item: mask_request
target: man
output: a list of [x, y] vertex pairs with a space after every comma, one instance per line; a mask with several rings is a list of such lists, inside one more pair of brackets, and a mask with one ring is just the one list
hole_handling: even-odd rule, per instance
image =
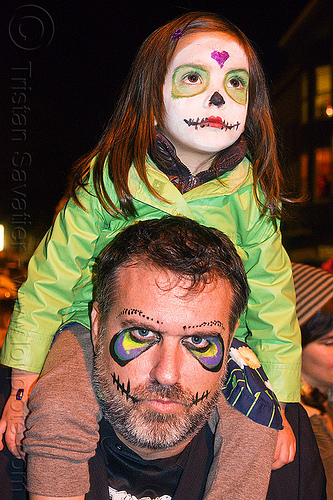
[[[254, 422], [227, 404], [221, 391], [226, 368], [227, 355], [239, 318], [247, 303], [248, 287], [242, 262], [230, 240], [218, 230], [209, 229], [183, 217], [168, 217], [163, 219], [139, 222], [120, 233], [103, 253], [98, 265], [96, 285], [96, 300], [92, 309], [92, 335], [95, 353], [93, 377], [94, 387], [103, 415], [100, 425], [100, 439], [95, 457], [90, 460], [90, 491], [86, 498], [173, 500], [201, 499], [210, 500], [265, 499], [278, 431]], [[68, 370], [69, 387], [54, 387], [55, 400], [59, 401], [59, 394], [73, 402], [72, 425], [64, 429], [57, 421], [61, 408], [52, 409], [44, 423], [50, 422], [50, 443], [38, 443], [38, 431], [34, 427], [34, 417], [29, 417], [26, 444], [31, 500], [59, 498], [83, 499], [86, 485], [85, 461], [94, 454], [96, 431], [93, 421], [97, 405], [91, 394], [81, 394], [82, 380], [90, 374], [82, 372], [82, 354], [77, 333], [82, 327], [77, 324], [60, 334], [52, 350], [56, 359], [57, 344], [67, 342], [67, 357], [51, 366], [47, 362], [37, 388], [52, 369]], [[32, 415], [48, 410], [48, 404], [40, 404], [37, 390], [31, 395]], [[38, 485], [48, 479], [49, 491], [41, 494]], [[77, 445], [75, 453], [69, 453], [74, 441]], [[82, 493], [78, 494], [77, 483], [82, 485]], [[87, 361], [90, 349], [84, 346]], [[61, 458], [52, 452], [61, 449]]]

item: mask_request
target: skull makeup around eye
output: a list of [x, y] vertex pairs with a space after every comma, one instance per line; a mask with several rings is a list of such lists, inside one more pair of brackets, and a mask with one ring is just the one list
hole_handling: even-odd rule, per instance
[[243, 70], [232, 70], [225, 75], [224, 82], [224, 88], [229, 96], [237, 103], [245, 106], [247, 103], [248, 93], [249, 79], [249, 75], [247, 71]]
[[174, 99], [194, 96], [204, 91], [209, 83], [210, 75], [208, 71], [203, 68], [199, 66], [191, 65], [185, 65], [178, 68], [174, 73], [172, 77], [172, 96]]
[[224, 352], [224, 344], [223, 340], [220, 335], [216, 336], [206, 337], [199, 337], [194, 335], [191, 337], [183, 339], [183, 344], [186, 348], [199, 362], [205, 369], [209, 371], [216, 372], [220, 370], [222, 366], [223, 362]]
[[[172, 142], [180, 159], [194, 174], [201, 170], [195, 171], [195, 164], [204, 164], [207, 169], [214, 156], [222, 150], [233, 144], [240, 136], [244, 130], [247, 114], [249, 77], [247, 56], [241, 46], [229, 36], [221, 33], [196, 33], [180, 39], [166, 75], [163, 91], [165, 113], [162, 125], [158, 124], [161, 131]], [[212, 98], [213, 94], [222, 96], [218, 102]]]
[[109, 345], [109, 351], [112, 357], [120, 366], [124, 366], [132, 360], [136, 358], [158, 342], [159, 338], [156, 334], [148, 330], [138, 329], [126, 329], [113, 336]]

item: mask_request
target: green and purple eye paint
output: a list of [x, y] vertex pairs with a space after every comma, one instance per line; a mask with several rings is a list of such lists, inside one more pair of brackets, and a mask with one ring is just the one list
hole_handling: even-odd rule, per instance
[[[157, 334], [148, 330], [140, 329], [125, 329], [114, 336], [111, 341], [109, 347], [110, 356], [122, 367], [145, 352], [160, 341], [160, 336]], [[221, 336], [200, 337], [196, 335], [182, 339], [182, 343], [187, 350], [196, 358], [203, 368], [209, 371], [216, 372], [220, 370], [222, 366], [224, 353], [224, 345]]]
[[190, 353], [198, 360], [202, 367], [209, 371], [216, 372], [220, 370], [222, 366], [224, 353], [224, 344], [222, 339], [220, 335], [216, 336], [204, 337], [200, 339], [208, 344], [202, 347], [196, 346], [187, 340], [183, 339], [183, 344]]
[[[145, 338], [145, 334], [141, 332], [148, 332], [149, 335], [151, 332], [145, 330], [133, 329], [125, 329], [114, 336], [111, 341], [109, 346], [109, 350], [112, 357], [120, 366], [124, 366], [154, 345], [159, 342], [159, 338], [154, 334], [151, 336]], [[140, 337], [136, 336], [134, 332], [138, 332], [139, 330], [141, 333]]]

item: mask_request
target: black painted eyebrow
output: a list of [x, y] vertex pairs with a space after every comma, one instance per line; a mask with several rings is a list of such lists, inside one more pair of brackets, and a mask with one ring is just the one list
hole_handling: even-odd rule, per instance
[[156, 320], [151, 316], [145, 315], [141, 309], [133, 308], [124, 308], [120, 313], [116, 315], [116, 318], [120, 318], [123, 317], [125, 322], [127, 317], [129, 317], [134, 316], [135, 318], [139, 317], [140, 319], [142, 318], [145, 320], [151, 321], [156, 323], [157, 324], [163, 324], [163, 322], [158, 320]]
[[148, 330], [154, 333], [160, 333], [158, 329], [156, 329], [156, 325], [147, 322], [134, 320], [136, 319], [134, 318], [128, 319], [123, 317], [120, 321], [120, 328], [123, 330], [127, 329], [132, 330], [139, 329]]
[[[183, 328], [184, 331], [193, 329], [194, 330], [206, 327], [211, 327], [215, 326], [221, 328], [223, 332], [225, 329], [225, 328], [223, 324], [220, 320], [214, 320], [207, 322], [205, 321], [199, 324], [195, 325], [184, 325]], [[219, 334], [220, 332], [216, 333]]]
[[[164, 332], [156, 328], [156, 325], [162, 325], [163, 321], [156, 320], [152, 317], [145, 315], [137, 309], [125, 309], [115, 317], [120, 319], [120, 327], [123, 329], [143, 329], [151, 331], [155, 333], [163, 334]], [[201, 329], [205, 327], [210, 327], [214, 326], [220, 328], [225, 332], [225, 328], [223, 324], [220, 320], [214, 320], [210, 321], [205, 321], [196, 325], [184, 325], [182, 328], [184, 333], [187, 334], [183, 336], [188, 338], [194, 335], [202, 337], [216, 337], [221, 335], [222, 331], [202, 331]]]

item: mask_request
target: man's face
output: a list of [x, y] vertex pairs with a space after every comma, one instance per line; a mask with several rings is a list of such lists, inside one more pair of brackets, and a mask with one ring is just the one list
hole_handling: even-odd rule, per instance
[[[105, 415], [121, 438], [135, 447], [160, 450], [186, 443], [198, 432], [208, 418], [215, 405], [225, 370], [225, 359], [229, 344], [229, 320], [232, 295], [229, 283], [221, 279], [207, 285], [200, 292], [188, 294], [183, 288], [189, 284], [185, 281], [177, 284], [174, 274], [143, 264], [120, 269], [117, 281], [117, 297], [112, 305], [105, 325], [100, 325], [98, 309], [96, 304], [92, 314], [94, 344], [96, 353], [95, 366], [95, 389], [103, 401]], [[99, 341], [99, 327], [105, 328], [105, 336]]]
[[196, 33], [180, 39], [166, 75], [163, 92], [166, 115], [161, 130], [174, 145], [180, 159], [190, 168], [190, 162], [195, 155], [211, 157], [232, 144], [239, 138], [244, 129], [247, 114], [248, 100], [249, 67], [246, 55], [241, 46], [228, 35], [220, 33]]

